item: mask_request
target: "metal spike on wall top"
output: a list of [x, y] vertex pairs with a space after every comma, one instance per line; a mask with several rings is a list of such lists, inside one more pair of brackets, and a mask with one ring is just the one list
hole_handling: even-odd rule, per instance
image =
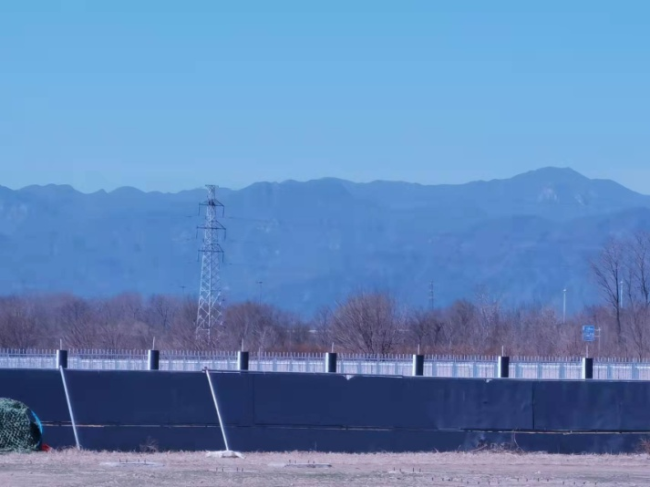
[[200, 249], [201, 259], [201, 268], [200, 287], [196, 328], [196, 338], [201, 348], [213, 346], [216, 342], [218, 332], [223, 324], [223, 305], [220, 275], [220, 265], [223, 254], [223, 250], [219, 242], [219, 232], [225, 232], [225, 228], [217, 219], [217, 209], [221, 208], [223, 217], [224, 205], [216, 199], [216, 185], [207, 185], [208, 198], [202, 205], [206, 207], [205, 220], [203, 225], [197, 228], [203, 230], [203, 241]]

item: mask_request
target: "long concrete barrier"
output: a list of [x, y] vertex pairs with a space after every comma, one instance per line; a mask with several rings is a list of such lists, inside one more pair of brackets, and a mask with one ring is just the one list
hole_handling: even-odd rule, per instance
[[[420, 377], [352, 376], [329, 374], [211, 372], [231, 449], [242, 451], [270, 451], [309, 450], [342, 452], [475, 450], [497, 445], [507, 448], [555, 453], [634, 452], [650, 433], [649, 413], [650, 383], [602, 381], [532, 381], [509, 379], [453, 379]], [[66, 370], [66, 380], [82, 448], [98, 450], [224, 450], [220, 426], [204, 372], [138, 372]], [[52, 370], [0, 370], [0, 397], [11, 397], [29, 405], [45, 425], [45, 442], [54, 447], [74, 446], [75, 442], [60, 374]]]

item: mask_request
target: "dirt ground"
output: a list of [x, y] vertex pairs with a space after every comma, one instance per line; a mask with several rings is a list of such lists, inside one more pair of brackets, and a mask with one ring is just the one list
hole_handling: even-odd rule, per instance
[[80, 452], [70, 450], [22, 455], [0, 455], [0, 487], [121, 486], [128, 487], [163, 486], [248, 486], [252, 487], [319, 486], [351, 487], [488, 485], [507, 486], [543, 485], [550, 486], [650, 486], [650, 455], [602, 456], [566, 456], [541, 454], [485, 453], [380, 454], [358, 455], [304, 453], [248, 454], [241, 458], [211, 458], [204, 453], [167, 453], [133, 454]]

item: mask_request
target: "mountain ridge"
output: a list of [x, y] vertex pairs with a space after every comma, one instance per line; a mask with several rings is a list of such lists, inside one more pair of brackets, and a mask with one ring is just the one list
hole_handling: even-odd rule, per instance
[[[515, 180], [531, 176], [566, 175], [571, 174], [584, 181], [613, 183], [629, 192], [644, 196], [650, 196], [630, 189], [610, 179], [594, 178], [589, 178], [569, 167], [547, 166], [531, 170], [505, 178], [480, 179], [472, 180], [462, 183], [440, 183], [436, 184], [399, 180], [373, 180], [366, 182], [356, 182], [342, 178], [332, 177], [311, 178], [304, 180], [287, 179], [280, 181], [258, 181], [237, 189], [230, 188], [225, 186], [217, 186], [217, 191], [225, 191], [229, 192], [238, 191], [260, 184], [277, 185], [301, 183], [308, 183], [322, 181], [328, 181], [352, 185], [372, 185], [376, 184], [405, 185], [424, 188], [437, 187], [460, 187], [469, 185], [500, 182]], [[68, 184], [61, 184], [50, 183], [46, 184], [33, 184], [17, 188], [10, 188], [0, 184], [0, 189], [18, 192], [30, 189], [40, 189], [47, 188], [70, 189], [83, 195], [91, 195], [99, 193], [111, 194], [124, 189], [136, 191], [140, 193], [149, 194], [176, 195], [189, 192], [204, 191], [203, 187], [190, 188], [173, 191], [164, 191], [154, 190], [148, 191], [132, 186], [119, 186], [111, 190], [101, 189], [90, 192], [81, 191]]]
[[[237, 190], [219, 189], [216, 197], [225, 204], [226, 239], [222, 244], [226, 253], [223, 276], [229, 302], [259, 297], [259, 281], [263, 281], [264, 300], [307, 315], [355, 290], [377, 286], [389, 289], [410, 305], [427, 305], [429, 281], [435, 282], [437, 302], [444, 304], [460, 298], [470, 298], [477, 287], [486, 286], [496, 289], [512, 304], [532, 299], [557, 306], [561, 289], [571, 284], [574, 309], [598, 299], [584, 263], [610, 235], [628, 232], [638, 228], [650, 229], [650, 198], [609, 180], [590, 179], [569, 168], [546, 167], [507, 178], [452, 185], [424, 185], [416, 183], [383, 181], [356, 183], [336, 178], [323, 178], [306, 181], [258, 182]], [[30, 186], [17, 190], [0, 187], [0, 293], [41, 292], [74, 292], [84, 295], [101, 295], [128, 292], [180, 294], [183, 288], [198, 288], [199, 205], [205, 198], [205, 189], [190, 189], [174, 193], [146, 192], [130, 187], [84, 194], [67, 185]]]

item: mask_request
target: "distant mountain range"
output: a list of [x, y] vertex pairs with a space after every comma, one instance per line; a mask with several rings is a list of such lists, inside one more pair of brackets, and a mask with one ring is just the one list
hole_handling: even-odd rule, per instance
[[[610, 180], [591, 180], [568, 168], [545, 168], [506, 179], [455, 185], [425, 185], [381, 181], [359, 184], [333, 178], [305, 182], [257, 183], [240, 190], [219, 189], [218, 197], [225, 205], [226, 238], [223, 277], [228, 301], [260, 299], [306, 315], [361, 289], [388, 289], [407, 304], [428, 306], [429, 283], [433, 280], [436, 304], [443, 305], [459, 298], [472, 298], [479, 287], [507, 303], [536, 302], [559, 306], [566, 286], [570, 311], [597, 300], [586, 263], [608, 236], [640, 228], [650, 229], [650, 196], [636, 193]], [[128, 291], [195, 295], [198, 290], [199, 273], [197, 227], [202, 221], [198, 205], [207, 196], [203, 189], [167, 194], [126, 188], [83, 195], [69, 186], [33, 186], [14, 191], [0, 186], [0, 294], [68, 291], [88, 296], [109, 295]]]

